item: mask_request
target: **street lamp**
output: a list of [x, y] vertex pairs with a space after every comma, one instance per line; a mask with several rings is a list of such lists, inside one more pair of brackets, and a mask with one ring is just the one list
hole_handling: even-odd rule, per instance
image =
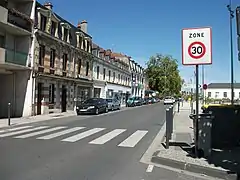
[[228, 12], [229, 10], [229, 14], [230, 20], [229, 18], [230, 24], [229, 22], [230, 28], [230, 53], [231, 69], [231, 104], [234, 104], [234, 74], [233, 70], [234, 72], [233, 65], [233, 39], [232, 35], [233, 37], [232, 32], [232, 21], [234, 17], [234, 11], [232, 9], [231, 4], [231, 0], [230, 1], [228, 6], [227, 4]]

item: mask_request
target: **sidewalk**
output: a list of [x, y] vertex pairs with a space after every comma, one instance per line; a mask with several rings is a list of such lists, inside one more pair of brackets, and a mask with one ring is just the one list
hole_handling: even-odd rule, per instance
[[[37, 122], [51, 120], [55, 119], [68, 117], [75, 116], [76, 116], [76, 112], [74, 111], [66, 111], [68, 112], [60, 113], [54, 113], [41, 115], [25, 117], [15, 118], [11, 118], [11, 126], [19, 125], [24, 124]], [[0, 128], [4, 127], [8, 127], [8, 120], [7, 118], [5, 119], [0, 119]]]
[[[169, 149], [165, 149], [165, 137], [163, 137], [161, 142], [157, 150], [152, 157], [152, 162], [157, 163], [179, 169], [207, 175], [208, 176], [225, 179], [236, 179], [236, 176], [232, 174], [230, 175], [228, 170], [221, 167], [217, 167], [212, 164], [209, 164], [208, 160], [204, 158], [194, 158], [190, 151], [192, 148], [194, 135], [193, 132], [193, 121], [189, 117], [191, 109], [190, 108], [190, 103], [185, 102], [180, 105], [180, 113], [175, 113], [174, 120], [174, 126], [172, 140], [170, 141], [170, 145]], [[164, 131], [166, 129], [161, 129]]]
[[[11, 118], [11, 126], [14, 126], [24, 124], [33, 123], [35, 122], [46, 121], [61, 118], [76, 116], [77, 116], [76, 111], [66, 111], [68, 112], [60, 113], [54, 113], [41, 115], [25, 117], [15, 118]], [[0, 128], [7, 127], [8, 127], [8, 119], [6, 118], [2, 119], [0, 119]], [[125, 109], [126, 105], [121, 105], [121, 108]]]

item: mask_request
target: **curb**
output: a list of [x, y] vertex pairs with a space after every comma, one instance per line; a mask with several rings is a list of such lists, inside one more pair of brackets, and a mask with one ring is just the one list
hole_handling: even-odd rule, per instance
[[153, 155], [151, 160], [152, 162], [167, 166], [173, 167], [174, 168], [191, 172], [201, 174], [205, 174], [205, 175], [217, 178], [231, 180], [236, 180], [237, 176], [234, 174], [229, 174], [227, 171], [210, 168], [204, 167], [202, 166], [189, 163], [186, 163], [178, 161], [157, 156], [156, 155]]

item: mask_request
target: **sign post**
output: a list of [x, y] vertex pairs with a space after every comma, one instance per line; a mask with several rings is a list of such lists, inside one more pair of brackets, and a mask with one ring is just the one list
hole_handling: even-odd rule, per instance
[[198, 158], [198, 132], [199, 106], [199, 65], [205, 65], [212, 64], [212, 32], [211, 28], [207, 27], [205, 28], [197, 28], [183, 29], [182, 32], [182, 64], [185, 65], [195, 65], [196, 90], [196, 114], [196, 118], [194, 122], [195, 124], [195, 139], [194, 137], [195, 143], [195, 153]]

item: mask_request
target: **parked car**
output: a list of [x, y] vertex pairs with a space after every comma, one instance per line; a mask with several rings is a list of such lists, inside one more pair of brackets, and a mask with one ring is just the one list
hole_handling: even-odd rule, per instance
[[164, 105], [170, 105], [174, 104], [175, 101], [173, 97], [167, 96], [169, 97], [165, 97], [164, 101]]
[[149, 98], [143, 98], [143, 103], [144, 105], [149, 104], [148, 99]]
[[129, 107], [138, 106], [143, 105], [143, 99], [140, 97], [130, 97], [127, 101], [127, 102], [126, 106]]
[[107, 99], [106, 100], [108, 104], [108, 109], [113, 111], [114, 110], [120, 110], [121, 106], [121, 102], [120, 101], [116, 99], [109, 98]]
[[149, 97], [148, 100], [148, 104], [152, 104], [156, 102], [155, 98], [151, 97]]
[[98, 114], [103, 112], [107, 113], [108, 111], [108, 104], [106, 100], [101, 98], [90, 98], [83, 102], [78, 105], [77, 104], [76, 110], [78, 115], [85, 114], [94, 114], [98, 115]]

